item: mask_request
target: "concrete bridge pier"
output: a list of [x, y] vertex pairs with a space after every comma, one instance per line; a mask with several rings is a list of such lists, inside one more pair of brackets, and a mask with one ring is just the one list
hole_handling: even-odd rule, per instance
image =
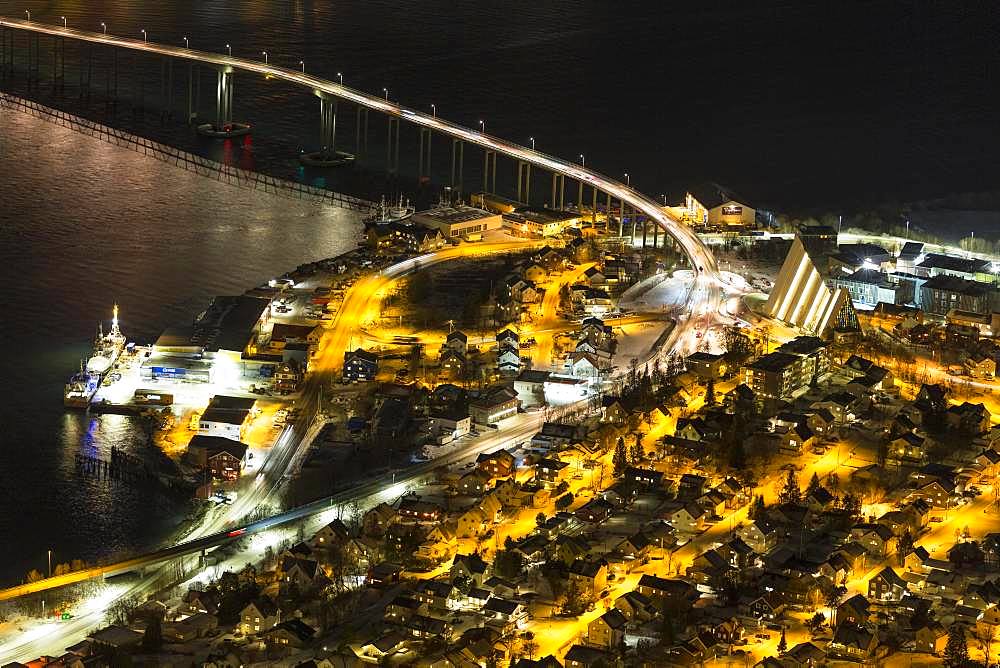
[[388, 130], [387, 141], [387, 171], [391, 174], [397, 174], [399, 169], [399, 152], [400, 130], [400, 120], [389, 115], [387, 130]]
[[[596, 228], [596, 215], [597, 209], [598, 191], [595, 186], [592, 190], [592, 201], [591, 205], [592, 209], [591, 224], [592, 227]], [[605, 226], [605, 231], [607, 231], [607, 222]]]
[[430, 179], [431, 173], [431, 159], [432, 133], [429, 128], [420, 127], [419, 132], [419, 152], [418, 179], [422, 179], [426, 176]]
[[356, 132], [355, 155], [367, 155], [368, 145], [368, 108], [358, 105], [356, 112], [356, 124], [355, 128]]
[[196, 127], [201, 135], [217, 138], [230, 138], [250, 134], [250, 126], [243, 123], [237, 123], [233, 121], [234, 72], [231, 66], [221, 66], [216, 69], [217, 80], [216, 91], [216, 124], [205, 123]]
[[[464, 161], [464, 141], [453, 138], [452, 143], [451, 176], [451, 185], [453, 190], [460, 198], [462, 193], [463, 185]], [[456, 163], [457, 165], [457, 173], [456, 170]]]
[[65, 74], [65, 38], [58, 36], [53, 38], [53, 62], [52, 83], [53, 93], [64, 88]]
[[232, 123], [232, 112], [234, 85], [233, 80], [233, 73], [230, 71], [221, 70], [217, 72], [216, 119], [216, 124], [218, 128], [222, 128]]
[[161, 107], [161, 119], [170, 118], [173, 116], [173, 62], [171, 58], [164, 57], [161, 62], [161, 89], [160, 93]]
[[81, 62], [78, 70], [79, 82], [79, 99], [89, 100], [93, 69], [93, 46], [88, 43], [86, 47], [86, 63]]
[[118, 49], [112, 46], [111, 51], [111, 62], [108, 67], [106, 73], [106, 104], [110, 106], [117, 106], [118, 94]]
[[187, 122], [189, 125], [197, 119], [200, 99], [200, 70], [194, 62], [188, 62], [187, 109]]
[[319, 167], [330, 167], [339, 166], [353, 162], [355, 155], [336, 150], [336, 136], [338, 103], [336, 98], [317, 92], [320, 102], [320, 150], [300, 155], [300, 162], [308, 166]]
[[523, 161], [518, 161], [517, 166], [518, 167], [516, 193], [516, 198], [519, 202], [530, 203], [530, 190], [531, 168], [531, 164]]
[[484, 156], [483, 187], [484, 192], [496, 193], [496, 152], [493, 150], [486, 150]]

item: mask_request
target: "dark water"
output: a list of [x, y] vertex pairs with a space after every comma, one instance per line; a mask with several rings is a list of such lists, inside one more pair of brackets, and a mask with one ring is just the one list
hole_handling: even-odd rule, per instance
[[[533, 135], [540, 149], [561, 156], [587, 155], [587, 164], [613, 176], [629, 171], [632, 184], [652, 194], [681, 192], [689, 182], [712, 179], [776, 209], [811, 207], [834, 209], [889, 199], [924, 199], [960, 192], [995, 189], [1000, 160], [997, 66], [998, 15], [993, 2], [870, 1], [696, 2], [577, 0], [484, 2], [427, 0], [302, 1], [0, 0], [0, 14], [32, 18], [98, 30], [103, 20], [113, 33], [178, 44], [188, 35], [192, 47], [253, 57], [267, 49], [272, 60], [295, 68], [302, 59], [310, 71], [373, 92], [388, 88], [391, 97], [474, 127], [483, 118], [490, 133], [527, 143]], [[0, 534], [15, 547], [0, 558], [0, 576], [43, 565], [46, 548], [83, 558], [155, 541], [175, 517], [178, 508], [152, 504], [139, 492], [82, 484], [71, 475], [73, 452], [122, 444], [141, 451], [140, 437], [125, 418], [106, 417], [92, 423], [62, 413], [60, 387], [113, 300], [120, 302], [127, 334], [143, 340], [171, 321], [188, 318], [214, 293], [240, 290], [278, 271], [345, 249], [356, 240], [348, 217], [216, 185], [17, 114], [0, 115], [0, 275], [7, 287], [0, 336]], [[256, 126], [251, 142], [223, 147], [200, 143], [177, 117], [163, 122], [155, 111], [133, 116], [128, 101], [155, 108], [159, 63], [121, 60], [122, 104], [111, 122], [234, 162], [365, 194], [406, 186], [383, 183], [385, 121], [371, 116], [371, 153], [355, 170], [330, 174], [299, 171], [293, 156], [315, 146], [316, 99], [278, 83], [237, 74], [235, 116]], [[416, 134], [403, 128], [402, 173], [412, 178], [416, 169]], [[75, 46], [68, 47], [67, 95], [51, 103], [73, 109], [76, 99]], [[340, 137], [351, 150], [355, 134], [353, 109], [341, 109]], [[448, 172], [448, 145], [434, 145], [435, 180], [439, 185]], [[466, 184], [477, 184], [481, 155], [466, 153]], [[106, 55], [97, 54], [94, 89], [103, 93]], [[213, 83], [205, 73], [201, 113], [210, 116]], [[40, 99], [48, 99], [48, 50], [44, 41]], [[99, 117], [106, 109], [96, 97], [80, 111]], [[175, 111], [184, 107], [182, 72], [177, 71]], [[501, 184], [515, 168], [500, 161]], [[547, 183], [532, 187], [542, 197]]]
[[145, 444], [143, 430], [129, 418], [111, 415], [88, 418], [61, 406], [62, 384], [87, 351], [99, 319], [108, 320], [112, 302], [120, 303], [123, 331], [138, 342], [151, 341], [166, 324], [191, 320], [213, 294], [236, 294], [303, 262], [336, 255], [357, 243], [359, 227], [354, 213], [254, 193], [204, 179], [20, 113], [0, 114], [0, 272], [7, 286], [0, 331], [0, 533], [9, 547], [0, 558], [0, 578], [5, 580], [46, 564], [46, 548], [54, 548], [56, 563], [78, 557], [86, 559], [156, 541], [184, 508], [140, 489], [82, 479], [74, 475], [74, 453], [107, 454], [114, 445], [151, 461], [155, 455]]

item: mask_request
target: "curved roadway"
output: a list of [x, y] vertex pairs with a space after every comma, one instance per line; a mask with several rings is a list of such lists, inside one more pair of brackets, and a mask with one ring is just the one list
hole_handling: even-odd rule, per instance
[[584, 183], [628, 204], [654, 221], [676, 240], [699, 273], [718, 279], [718, 267], [712, 254], [691, 229], [664, 211], [654, 200], [623, 184], [584, 167], [442, 119], [364, 92], [296, 70], [225, 55], [34, 22], [21, 19], [0, 18], [0, 25], [57, 37], [63, 37], [190, 61], [218, 68], [231, 68], [260, 74], [312, 89], [316, 93], [321, 93], [352, 102], [362, 106], [503, 154]]

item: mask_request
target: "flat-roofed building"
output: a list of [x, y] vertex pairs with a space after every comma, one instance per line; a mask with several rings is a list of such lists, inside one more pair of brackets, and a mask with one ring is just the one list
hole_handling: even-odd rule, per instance
[[568, 211], [561, 211], [544, 208], [528, 207], [520, 207], [512, 213], [503, 215], [503, 225], [509, 232], [518, 236], [530, 236], [539, 237], [556, 236], [563, 233], [569, 227], [578, 227], [581, 223], [581, 214]]
[[443, 206], [413, 214], [410, 220], [415, 224], [421, 225], [438, 230], [445, 239], [454, 238], [479, 238], [484, 232], [502, 229], [502, 219], [500, 215], [477, 208], [464, 205]]
[[763, 356], [744, 369], [744, 382], [758, 396], [768, 399], [788, 398], [804, 390], [814, 378], [819, 379], [829, 373], [830, 363], [830, 355], [826, 342], [816, 337], [798, 337], [780, 347], [776, 351]]

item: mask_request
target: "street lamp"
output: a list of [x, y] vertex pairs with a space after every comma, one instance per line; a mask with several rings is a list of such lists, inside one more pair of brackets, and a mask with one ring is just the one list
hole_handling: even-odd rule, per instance
[[305, 62], [300, 60], [299, 62], [301, 69], [302, 73], [305, 73]]
[[183, 40], [185, 44], [185, 48], [189, 49], [189, 40], [187, 36], [185, 36], [184, 35]]
[[62, 19], [63, 23], [64, 29], [68, 27], [67, 24], [67, 20], [65, 16], [63, 16], [59, 17]]
[[103, 34], [107, 35], [107, 28], [106, 23], [102, 22], [101, 25], [103, 30]]
[[25, 14], [26, 12], [28, 22], [32, 21], [31, 20], [31, 15], [30, 10], [25, 10]]
[[385, 87], [383, 87], [383, 91], [385, 96], [385, 99], [388, 103], [388, 89]]
[[142, 29], [141, 32], [143, 36], [143, 39], [144, 43], [147, 42], [147, 31], [144, 29]]
[[230, 44], [226, 44], [227, 52], [228, 50], [228, 54], [231, 58], [232, 54], [232, 49]]
[[535, 149], [535, 138], [533, 137], [529, 137], [529, 139], [531, 143], [531, 147], [534, 152]]
[[431, 102], [430, 106], [432, 110], [432, 117], [436, 118], [436, 105], [432, 103]]
[[266, 51], [262, 51], [262, 56], [263, 54], [265, 64], [268, 64], [268, 54]]
[[581, 166], [585, 168], [585, 158], [584, 154], [580, 154], [579, 157], [581, 162]]
[[481, 128], [481, 134], [485, 134], [485, 121], [481, 119], [480, 118], [479, 123], [479, 124]]
[[340, 85], [343, 85], [343, 76], [341, 72], [338, 72], [337, 75], [338, 76]]
[[626, 181], [626, 186], [629, 187], [630, 187], [630, 180], [629, 173], [625, 172], [624, 174]]

